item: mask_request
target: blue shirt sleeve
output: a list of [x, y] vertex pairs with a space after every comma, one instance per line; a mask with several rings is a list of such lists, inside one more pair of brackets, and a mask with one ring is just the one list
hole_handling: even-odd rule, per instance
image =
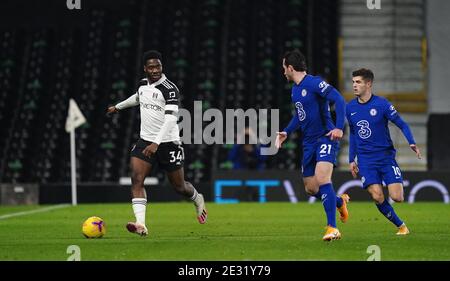
[[391, 103], [387, 102], [386, 105], [385, 113], [385, 117], [393, 123], [399, 128], [400, 128], [405, 137], [410, 145], [412, 144], [416, 144], [412, 133], [409, 126], [400, 116], [395, 108]]
[[354, 130], [353, 126], [349, 126], [349, 132], [350, 130], [349, 139], [349, 163], [351, 163], [355, 161], [356, 155], [356, 143]]
[[299, 119], [297, 115], [297, 113], [295, 113], [287, 127], [282, 131], [284, 131], [289, 135], [291, 133], [296, 130], [300, 127], [300, 123]]
[[330, 105], [328, 101], [325, 105], [324, 103], [324, 107], [325, 108], [321, 109], [323, 117], [326, 122], [326, 126], [328, 130], [332, 130], [336, 128], [336, 127], [332, 119], [330, 112]]
[[[355, 133], [354, 128], [350, 121], [348, 122], [349, 128], [349, 163], [351, 163], [355, 161], [356, 155], [356, 146]], [[347, 114], [347, 119], [350, 120], [348, 115]]]
[[320, 79], [317, 79], [316, 91], [317, 90], [319, 95], [331, 102], [335, 104], [336, 118], [336, 128], [343, 130], [344, 126], [345, 118], [345, 107], [346, 107], [344, 98], [342, 96], [335, 88], [324, 81]]
[[345, 101], [341, 94], [335, 89], [333, 87], [326, 97], [326, 99], [332, 102], [334, 102], [335, 106], [336, 118], [336, 128], [343, 130], [344, 126], [345, 118]]

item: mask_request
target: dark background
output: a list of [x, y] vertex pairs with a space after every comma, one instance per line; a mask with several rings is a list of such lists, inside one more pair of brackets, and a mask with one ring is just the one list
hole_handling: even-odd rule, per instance
[[[49, 183], [70, 181], [69, 137], [64, 127], [70, 97], [74, 99], [89, 122], [77, 130], [78, 182], [110, 182], [128, 174], [129, 150], [139, 134], [139, 110], [129, 109], [112, 118], [104, 117], [107, 106], [118, 102], [133, 94], [138, 80], [143, 76], [141, 58], [143, 51], [155, 48], [163, 53], [164, 73], [180, 87], [183, 107], [192, 110], [194, 100], [202, 100], [204, 110], [213, 107], [222, 110], [226, 108], [280, 108], [281, 124], [287, 124], [291, 117], [290, 88], [282, 74], [281, 57], [285, 51], [298, 47], [307, 56], [310, 73], [321, 75], [331, 83], [336, 85], [338, 19], [337, 12], [338, 2], [325, 0], [247, 1], [187, 0], [81, 1], [81, 10], [67, 10], [66, 0], [20, 1], [1, 1], [0, 18], [0, 125], [0, 182], [26, 182]], [[227, 155], [231, 145], [186, 145], [186, 177], [196, 184], [210, 182], [212, 171], [229, 168]], [[298, 136], [293, 136], [287, 149], [268, 159], [267, 169], [299, 169], [299, 154]], [[155, 170], [154, 175], [164, 181], [164, 175]]]

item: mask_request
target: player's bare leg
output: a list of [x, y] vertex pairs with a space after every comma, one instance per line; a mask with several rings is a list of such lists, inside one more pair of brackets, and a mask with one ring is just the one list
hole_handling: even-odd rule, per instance
[[131, 189], [132, 197], [132, 205], [134, 213], [136, 218], [136, 222], [128, 222], [126, 226], [129, 232], [135, 233], [139, 235], [144, 236], [148, 234], [147, 226], [146, 228], [145, 223], [146, 209], [147, 199], [146, 192], [144, 186], [144, 181], [146, 176], [150, 174], [151, 170], [151, 164], [136, 157], [131, 157], [130, 164], [131, 170], [132, 176], [131, 174], [132, 185]]
[[367, 190], [370, 194], [372, 198], [375, 202], [377, 204], [381, 204], [383, 203], [385, 199], [381, 184], [373, 184], [368, 187]]
[[[388, 185], [388, 189], [390, 198], [394, 201], [398, 203], [400, 203], [404, 201], [403, 185], [400, 183], [393, 183]], [[404, 222], [398, 229], [397, 235], [408, 235], [410, 232], [408, 228]]]
[[317, 194], [319, 190], [319, 186], [314, 176], [309, 176], [311, 177], [304, 177], [303, 180], [305, 188], [306, 193], [311, 196], [313, 196]]
[[184, 196], [194, 202], [194, 205], [196, 209], [197, 218], [200, 224], [204, 224], [207, 219], [207, 209], [206, 211], [203, 195], [197, 192], [193, 185], [189, 182], [185, 181], [184, 176], [184, 168], [179, 169], [172, 172], [168, 172], [167, 174], [169, 181], [176, 192]]
[[393, 183], [388, 185], [388, 189], [390, 198], [394, 201], [398, 203], [400, 203], [404, 201], [403, 185], [400, 183]]

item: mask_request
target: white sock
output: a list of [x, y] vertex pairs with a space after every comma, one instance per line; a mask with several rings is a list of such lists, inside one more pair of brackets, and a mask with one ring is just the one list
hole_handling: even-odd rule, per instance
[[192, 197], [191, 196], [190, 200], [198, 204], [200, 202], [198, 202], [200, 198], [200, 196], [198, 196], [198, 193], [196, 189], [194, 187], [194, 193]]
[[132, 205], [134, 213], [136, 218], [136, 222], [140, 224], [145, 225], [145, 221], [146, 209], [147, 199], [145, 198], [133, 198], [132, 201]]

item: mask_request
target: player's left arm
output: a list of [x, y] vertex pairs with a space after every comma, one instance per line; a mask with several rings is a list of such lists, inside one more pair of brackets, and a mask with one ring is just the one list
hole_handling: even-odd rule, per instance
[[166, 100], [166, 104], [164, 108], [165, 112], [164, 117], [164, 122], [154, 141], [148, 146], [143, 151], [144, 155], [149, 156], [152, 154], [156, 153], [157, 149], [163, 138], [177, 123], [178, 118], [177, 117], [178, 112], [179, 108], [178, 104], [179, 98], [179, 94], [178, 90], [173, 90], [163, 94]]
[[416, 144], [416, 141], [415, 141], [411, 130], [408, 124], [402, 119], [397, 111], [393, 105], [388, 102], [386, 108], [385, 113], [385, 117], [396, 125], [400, 129], [407, 140], [409, 144], [411, 149], [415, 152], [419, 160], [420, 158], [421, 160], [421, 155], [420, 150]]
[[353, 178], [357, 178], [357, 175], [359, 171], [358, 164], [357, 166], [356, 159], [357, 154], [356, 151], [356, 140], [355, 131], [352, 123], [350, 118], [347, 113], [347, 117], [349, 128], [349, 159], [350, 171], [353, 177]]
[[345, 119], [345, 107], [346, 107], [344, 98], [342, 96], [334, 87], [323, 81], [321, 81], [318, 86], [319, 92], [320, 95], [325, 98], [330, 102], [335, 104], [336, 121], [336, 125], [334, 129], [329, 132], [326, 136], [330, 136], [331, 140], [340, 140], [343, 136], [343, 131]]

